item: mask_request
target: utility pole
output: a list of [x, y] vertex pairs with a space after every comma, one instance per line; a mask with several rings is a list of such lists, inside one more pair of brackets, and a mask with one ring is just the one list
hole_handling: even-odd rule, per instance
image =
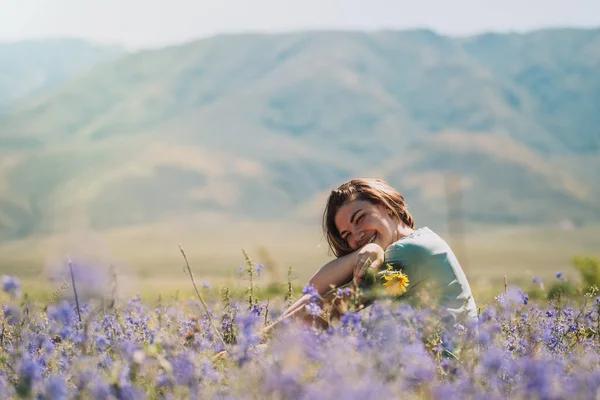
[[466, 246], [466, 233], [465, 220], [463, 212], [462, 195], [462, 178], [460, 172], [454, 171], [444, 174], [444, 183], [447, 217], [447, 228], [452, 249], [466, 274], [468, 267], [468, 260]]

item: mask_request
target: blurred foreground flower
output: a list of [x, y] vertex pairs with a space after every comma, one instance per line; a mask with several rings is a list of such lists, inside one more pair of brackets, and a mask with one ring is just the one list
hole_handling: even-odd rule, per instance
[[316, 288], [311, 284], [308, 284], [303, 288], [302, 293], [304, 295], [309, 295], [311, 300], [309, 301], [314, 302], [319, 298], [319, 294]]
[[3, 291], [14, 297], [16, 297], [20, 296], [20, 282], [17, 277], [7, 275], [3, 275], [2, 281], [3, 283]]
[[[417, 399], [444, 398], [538, 399], [597, 398], [600, 391], [600, 339], [597, 289], [590, 289], [583, 299], [566, 297], [557, 302], [540, 300], [515, 287], [508, 287], [492, 302], [483, 306], [476, 321], [469, 320], [446, 323], [444, 310], [391, 301], [390, 297], [409, 296], [418, 284], [416, 276], [408, 275], [389, 266], [383, 270], [369, 269], [362, 284], [331, 289], [339, 317], [329, 319], [332, 313], [313, 285], [307, 285], [301, 292], [309, 301], [305, 310], [320, 323], [308, 324], [288, 319], [268, 335], [262, 335], [262, 327], [281, 315], [285, 300], [261, 303], [254, 299], [250, 305], [226, 287], [220, 299], [215, 289], [208, 292], [209, 315], [221, 316], [219, 331], [226, 340], [221, 340], [210, 326], [208, 314], [199, 317], [197, 303], [175, 299], [168, 303], [144, 303], [139, 295], [125, 303], [117, 300], [115, 307], [107, 307], [101, 298], [81, 303], [82, 321], [80, 325], [74, 302], [63, 300], [37, 303], [27, 299], [20, 305], [2, 304], [0, 315], [0, 398], [47, 399], [79, 398], [84, 399], [138, 399], [215, 398], [240, 399], [287, 398], [316, 399], [329, 398], [370, 399], [405, 397]], [[372, 302], [369, 309], [361, 308], [361, 296]], [[6, 284], [9, 290], [16, 290], [10, 278]]]

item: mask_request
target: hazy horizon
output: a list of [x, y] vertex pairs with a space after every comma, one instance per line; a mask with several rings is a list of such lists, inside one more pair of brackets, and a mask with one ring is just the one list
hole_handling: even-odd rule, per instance
[[357, 30], [366, 31], [383, 30], [430, 29], [444, 35], [464, 36], [488, 32], [524, 32], [549, 28], [600, 28], [600, 2], [589, 0], [575, 0], [571, 2], [532, 0], [525, 4], [515, 0], [481, 2], [476, 0], [458, 0], [450, 4], [437, 0], [427, 0], [416, 4], [411, 2], [387, 0], [354, 1], [332, 0], [325, 2], [314, 0], [297, 1], [257, 0], [251, 3], [231, 0], [208, 0], [200, 3], [192, 0], [172, 0], [168, 4], [155, 0], [128, 0], [126, 4], [116, 0], [82, 3], [76, 0], [2, 0], [1, 12], [6, 17], [0, 27], [0, 43], [34, 39], [78, 38], [96, 43], [122, 45], [131, 49], [172, 45], [219, 34], [260, 32], [267, 33], [324, 30]]

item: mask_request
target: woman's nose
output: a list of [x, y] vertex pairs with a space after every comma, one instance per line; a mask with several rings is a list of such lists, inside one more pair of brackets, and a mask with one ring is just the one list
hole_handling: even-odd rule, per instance
[[354, 234], [355, 240], [357, 244], [361, 242], [362, 242], [363, 239], [365, 235], [366, 234], [362, 231], [356, 231]]
[[357, 231], [356, 233], [356, 237], [360, 240], [364, 238], [365, 233], [362, 231]]

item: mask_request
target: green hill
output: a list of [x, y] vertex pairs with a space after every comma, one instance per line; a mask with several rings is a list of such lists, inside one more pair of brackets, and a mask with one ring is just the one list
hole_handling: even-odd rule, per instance
[[16, 103], [48, 91], [76, 76], [87, 71], [96, 64], [115, 58], [125, 53], [119, 46], [102, 46], [94, 45], [79, 39], [49, 39], [47, 40], [33, 40], [29, 41], [0, 43], [0, 112], [6, 112], [8, 108]]
[[224, 35], [172, 47], [134, 53], [104, 63], [46, 93], [18, 104], [0, 120], [0, 240], [51, 234], [77, 228], [102, 230], [183, 220], [193, 215], [209, 215], [219, 220], [318, 222], [324, 194], [333, 186], [353, 176], [383, 176], [404, 193], [420, 224], [438, 225], [446, 220], [445, 176], [457, 173], [461, 175], [463, 213], [468, 222], [480, 224], [540, 224], [569, 219], [578, 224], [600, 220], [600, 30], [562, 30], [505, 35], [489, 34], [466, 38], [444, 37], [428, 30], [371, 33], [325, 32], [272, 35]]

